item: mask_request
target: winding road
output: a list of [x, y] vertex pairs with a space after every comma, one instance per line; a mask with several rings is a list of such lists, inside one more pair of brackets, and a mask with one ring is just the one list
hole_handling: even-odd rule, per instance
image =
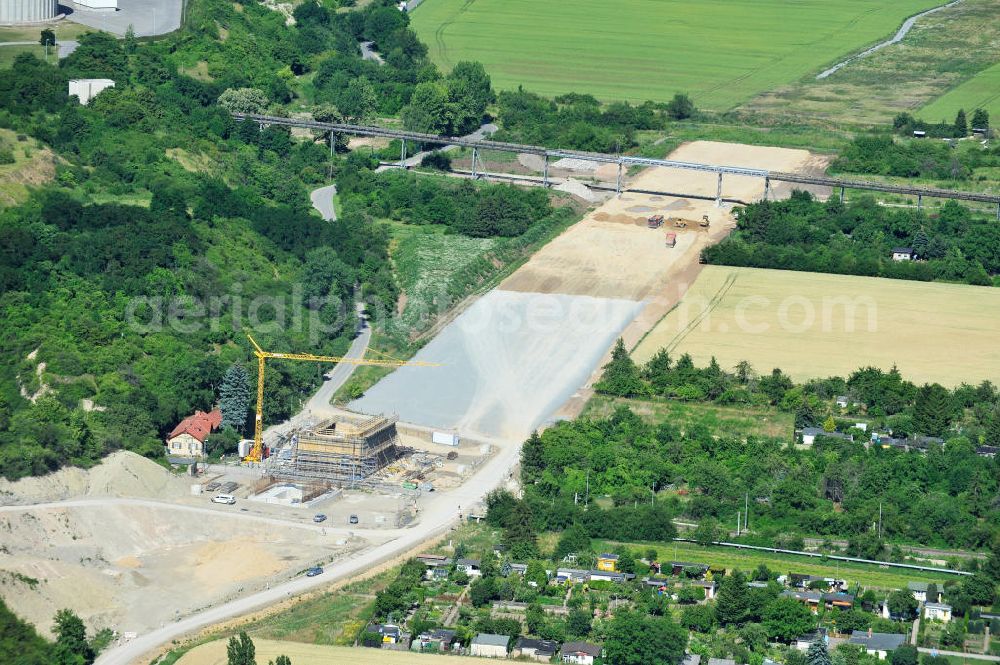
[[333, 198], [337, 192], [336, 185], [329, 185], [313, 190], [310, 194], [310, 199], [313, 207], [320, 213], [324, 220], [329, 221], [336, 221], [337, 217], [333, 202]]
[[892, 38], [867, 49], [845, 60], [822, 72], [816, 76], [817, 80], [825, 79], [850, 63], [867, 56], [887, 46], [898, 43], [905, 37], [915, 24], [918, 19], [928, 15], [953, 6], [959, 4], [962, 0], [954, 0], [947, 4], [935, 7], [908, 18]]

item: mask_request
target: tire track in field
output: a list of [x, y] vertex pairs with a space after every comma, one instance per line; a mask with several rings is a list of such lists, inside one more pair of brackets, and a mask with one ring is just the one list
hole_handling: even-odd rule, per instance
[[700, 313], [672, 338], [670, 342], [664, 347], [668, 353], [672, 353], [681, 342], [711, 314], [718, 306], [734, 284], [737, 278], [737, 273], [734, 272], [729, 274], [724, 282], [710, 300], [707, 307], [703, 309]]
[[474, 4], [475, 0], [466, 0], [460, 8], [449, 18], [441, 23], [435, 30], [434, 37], [438, 52], [443, 65], [451, 68], [452, 64], [447, 46], [444, 39], [444, 32], [448, 28], [463, 14]]

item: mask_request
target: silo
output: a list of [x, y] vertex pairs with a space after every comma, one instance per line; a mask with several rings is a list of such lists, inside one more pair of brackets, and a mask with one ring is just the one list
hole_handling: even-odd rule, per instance
[[0, 25], [11, 25], [37, 23], [53, 19], [57, 14], [57, 0], [0, 0]]

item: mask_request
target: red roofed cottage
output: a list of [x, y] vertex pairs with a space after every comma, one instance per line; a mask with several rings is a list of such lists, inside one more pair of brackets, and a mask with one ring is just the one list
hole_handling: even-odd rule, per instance
[[217, 409], [208, 413], [197, 411], [183, 420], [171, 431], [166, 440], [168, 455], [183, 457], [205, 457], [204, 443], [208, 435], [220, 427], [222, 419], [221, 411]]

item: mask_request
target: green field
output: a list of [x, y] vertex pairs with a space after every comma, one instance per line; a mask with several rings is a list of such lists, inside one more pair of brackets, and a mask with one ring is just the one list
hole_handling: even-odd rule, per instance
[[[866, 587], [885, 589], [905, 588], [908, 581], [936, 582], [940, 586], [945, 580], [958, 578], [945, 572], [941, 574], [904, 569], [826, 560], [801, 556], [777, 554], [721, 547], [708, 547], [686, 542], [675, 542], [668, 544], [632, 544], [633, 549], [643, 552], [651, 547], [657, 549], [660, 561], [681, 561], [723, 566], [728, 569], [753, 570], [762, 563], [773, 571], [781, 574], [794, 573], [816, 575], [835, 575]], [[617, 543], [605, 541], [595, 541], [594, 546], [598, 551], [611, 550]]]
[[920, 109], [917, 116], [928, 121], [944, 120], [951, 122], [959, 109], [965, 109], [970, 120], [973, 109], [982, 108], [988, 111], [994, 124], [1000, 119], [1000, 63], [981, 72]]
[[626, 399], [596, 394], [588, 401], [582, 416], [598, 419], [610, 417], [616, 408], [623, 405], [628, 407], [637, 414], [655, 424], [669, 422], [685, 430], [697, 425], [703, 425], [712, 431], [741, 439], [751, 436], [762, 436], [790, 439], [792, 434], [794, 421], [792, 414], [780, 412], [774, 409], [745, 408], [699, 403], [688, 403], [665, 399]]
[[488, 69], [498, 89], [513, 89], [522, 84], [528, 90], [550, 96], [570, 92], [589, 93], [606, 100], [667, 100], [677, 91], [688, 92], [700, 108], [728, 109], [763, 91], [792, 82], [893, 33], [905, 18], [940, 3], [936, 0], [831, 0], [799, 0], [793, 3], [782, 0], [655, 0], [535, 2], [531, 0], [428, 0], [413, 12], [412, 22], [435, 62], [446, 69], [463, 60], [480, 60]]

